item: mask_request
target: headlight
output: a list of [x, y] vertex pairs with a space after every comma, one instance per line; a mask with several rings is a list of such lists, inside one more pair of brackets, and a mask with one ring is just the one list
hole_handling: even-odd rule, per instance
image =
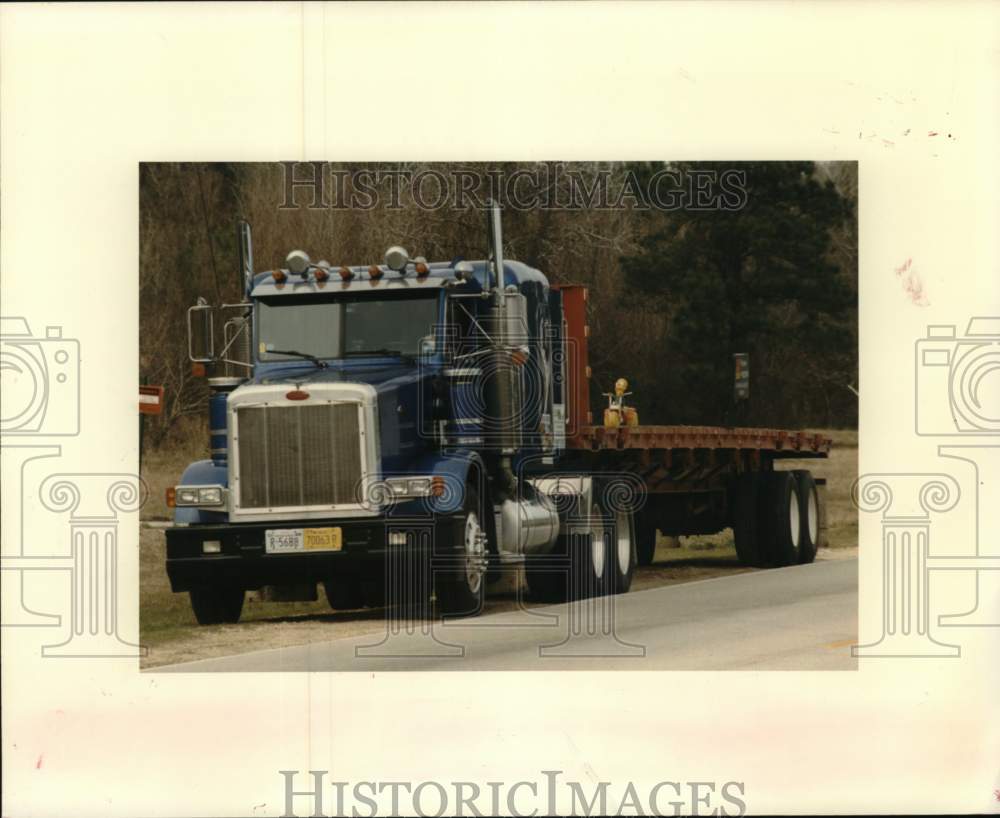
[[212, 488], [203, 488], [198, 490], [198, 502], [202, 505], [222, 505], [222, 491], [221, 487], [214, 487]]
[[180, 486], [175, 489], [175, 506], [202, 507], [220, 507], [226, 505], [226, 489], [221, 486]]
[[422, 478], [410, 479], [407, 484], [407, 490], [409, 494], [416, 496], [426, 496], [430, 493], [431, 483], [431, 479], [427, 477], [420, 477]]
[[443, 479], [439, 477], [423, 476], [415, 477], [388, 478], [386, 482], [393, 496], [400, 499], [439, 496], [438, 486], [443, 488]]
[[178, 505], [196, 505], [198, 501], [198, 493], [197, 489], [188, 489], [180, 488], [176, 494], [176, 501]]

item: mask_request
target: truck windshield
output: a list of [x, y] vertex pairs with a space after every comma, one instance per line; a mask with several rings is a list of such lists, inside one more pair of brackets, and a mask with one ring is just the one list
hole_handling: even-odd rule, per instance
[[369, 295], [319, 300], [315, 297], [280, 297], [260, 300], [258, 314], [258, 356], [261, 361], [294, 360], [300, 356], [279, 353], [278, 349], [325, 359], [372, 353], [410, 355], [425, 354], [434, 351], [434, 326], [437, 321], [438, 303], [436, 292], [397, 296], [375, 297]]

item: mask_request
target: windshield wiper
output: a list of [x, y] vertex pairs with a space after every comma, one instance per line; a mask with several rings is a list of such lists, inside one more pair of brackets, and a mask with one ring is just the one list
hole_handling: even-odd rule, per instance
[[399, 350], [384, 348], [378, 348], [367, 350], [354, 350], [345, 352], [343, 357], [349, 357], [367, 355], [385, 355], [398, 356], [405, 359], [411, 359], [412, 355], [406, 354]]
[[274, 354], [296, 356], [310, 361], [315, 364], [318, 368], [326, 368], [329, 366], [326, 362], [311, 354], [302, 352], [295, 350], [279, 350], [269, 349], [271, 350], [266, 350], [268, 354]]

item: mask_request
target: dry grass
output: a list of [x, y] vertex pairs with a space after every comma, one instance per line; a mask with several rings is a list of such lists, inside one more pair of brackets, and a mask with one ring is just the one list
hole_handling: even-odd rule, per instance
[[201, 446], [192, 441], [184, 446], [147, 451], [143, 453], [141, 475], [149, 493], [141, 512], [141, 519], [146, 520], [169, 520], [173, 518], [172, 510], [166, 506], [165, 493], [167, 488], [178, 484], [185, 468], [193, 461], [209, 458], [207, 437]]

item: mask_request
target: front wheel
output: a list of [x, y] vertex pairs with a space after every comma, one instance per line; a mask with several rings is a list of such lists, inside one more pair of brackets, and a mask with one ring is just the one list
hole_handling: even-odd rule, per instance
[[194, 615], [199, 625], [213, 625], [239, 622], [245, 595], [243, 588], [221, 587], [210, 587], [206, 588], [192, 589], [189, 594]]
[[450, 616], [477, 616], [482, 610], [485, 595], [487, 560], [487, 536], [481, 515], [480, 503], [477, 492], [470, 487], [466, 487], [463, 508], [463, 515], [456, 527], [454, 549], [447, 565], [437, 567], [435, 571], [435, 591], [440, 612]]

